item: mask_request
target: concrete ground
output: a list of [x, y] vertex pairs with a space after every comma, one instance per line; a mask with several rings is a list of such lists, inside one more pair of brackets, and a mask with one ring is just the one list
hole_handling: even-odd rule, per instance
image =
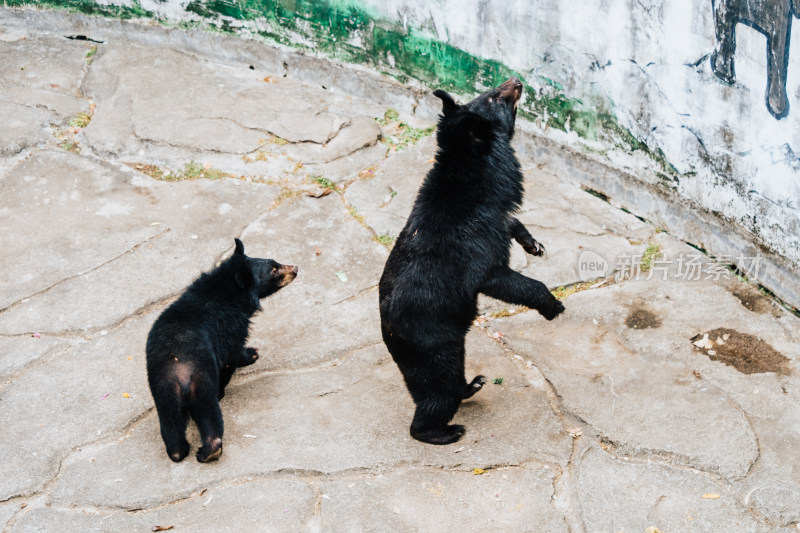
[[[468, 426], [460, 443], [441, 447], [420, 444], [407, 434], [414, 406], [380, 337], [376, 287], [393, 238], [399, 232], [435, 153], [435, 98], [363, 70], [347, 69], [287, 51], [221, 37], [56, 14], [0, 9], [0, 433], [0, 524], [4, 531], [148, 531], [158, 526], [179, 531], [304, 531], [763, 532], [795, 530], [800, 519], [800, 320], [684, 243], [582, 189], [576, 156], [523, 133], [515, 140], [527, 181], [521, 220], [548, 249], [546, 258], [530, 258], [514, 243], [512, 266], [544, 282], [564, 298], [567, 312], [551, 323], [533, 312], [486, 299], [467, 341], [467, 375], [485, 374], [492, 382], [459, 409], [454, 421]], [[241, 237], [249, 254], [300, 266], [297, 281], [265, 302], [253, 322], [250, 340], [263, 357], [235, 375], [222, 405], [225, 422], [224, 454], [215, 464], [172, 463], [165, 454], [145, 373], [144, 340], [154, 320], [193, 278], [231, 253], [234, 237]], [[190, 424], [189, 439], [195, 450], [199, 438]], [[101, 42], [64, 38], [79, 34]]]

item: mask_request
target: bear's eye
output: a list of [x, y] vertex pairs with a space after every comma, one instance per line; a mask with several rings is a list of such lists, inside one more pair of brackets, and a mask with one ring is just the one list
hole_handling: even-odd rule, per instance
[[273, 267], [271, 271], [271, 275], [275, 275], [277, 271], [277, 268]]

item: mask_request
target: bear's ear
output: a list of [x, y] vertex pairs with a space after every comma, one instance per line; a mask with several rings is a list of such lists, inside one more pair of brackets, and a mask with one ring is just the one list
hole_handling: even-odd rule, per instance
[[235, 248], [234, 255], [244, 255], [244, 248], [243, 244], [240, 239], [236, 238], [235, 239]]
[[442, 100], [443, 106], [442, 112], [446, 116], [450, 115], [458, 109], [459, 107], [450, 95], [445, 91], [440, 89], [433, 92], [434, 95]]
[[235, 272], [235, 280], [237, 284], [240, 288], [245, 289], [250, 287], [254, 284], [254, 280], [253, 275], [248, 265], [243, 265]]
[[472, 141], [481, 142], [488, 140], [493, 134], [492, 122], [473, 112], [465, 112], [459, 118], [458, 125], [462, 132], [469, 137]]

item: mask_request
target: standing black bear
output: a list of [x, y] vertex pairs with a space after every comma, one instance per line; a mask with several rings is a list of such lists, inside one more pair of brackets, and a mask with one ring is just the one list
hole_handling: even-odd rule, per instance
[[235, 238], [235, 252], [211, 272], [203, 274], [189, 286], [183, 294], [159, 316], [149, 334], [146, 347], [148, 380], [160, 421], [161, 433], [170, 459], [178, 463], [185, 458], [190, 448], [185, 436], [189, 415], [195, 420], [203, 443], [196, 455], [198, 461], [204, 462], [217, 459], [222, 453], [223, 420], [219, 402], [236, 368], [250, 365], [258, 359], [257, 350], [245, 346], [251, 318], [255, 312], [261, 309], [260, 300], [272, 294], [296, 278], [297, 267], [266, 259], [245, 257], [243, 243]]
[[417, 408], [409, 431], [414, 439], [434, 444], [447, 444], [457, 441], [466, 430], [462, 425], [448, 425], [462, 401], [481, 389], [487, 379], [479, 375], [467, 384], [464, 374], [465, 337], [477, 313], [478, 293], [535, 309], [550, 321], [562, 312], [564, 307], [541, 282], [525, 277], [509, 268], [510, 239], [515, 239], [532, 255], [541, 255], [544, 249], [512, 214], [520, 207], [523, 195], [523, 176], [510, 142], [513, 135], [517, 104], [523, 86], [517, 79], [511, 79], [461, 107], [441, 89], [433, 93], [443, 101], [443, 112], [438, 125], [437, 139], [439, 148], [434, 165], [422, 184], [410, 216], [387, 261], [379, 286], [380, 310], [383, 340], [400, 370]]

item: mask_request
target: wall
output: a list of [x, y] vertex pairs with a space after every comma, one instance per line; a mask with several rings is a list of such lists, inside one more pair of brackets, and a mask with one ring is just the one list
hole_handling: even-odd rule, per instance
[[799, 26], [791, 28], [798, 10], [787, 0], [587, 0], [577, 3], [547, 0], [42, 0], [5, 0], [7, 6], [33, 3], [119, 17], [146, 17], [181, 26], [201, 27], [279, 43], [346, 62], [363, 64], [405, 81], [418, 80], [430, 87], [445, 87], [465, 98], [514, 74], [528, 85], [521, 115], [530, 122], [527, 130], [573, 148], [600, 164], [620, 170], [623, 184], [585, 172], [587, 184], [602, 190], [620, 204], [686, 240], [704, 247], [732, 264], [741, 256], [764, 253], [766, 269], [759, 271], [759, 281], [795, 305], [800, 304], [800, 49]]

